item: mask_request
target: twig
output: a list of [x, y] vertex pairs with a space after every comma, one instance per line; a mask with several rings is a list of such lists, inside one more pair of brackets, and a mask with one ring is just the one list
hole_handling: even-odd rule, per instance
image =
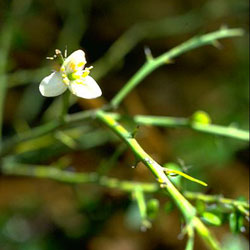
[[4, 104], [7, 86], [7, 81], [6, 72], [8, 56], [10, 48], [12, 36], [13, 34], [13, 24], [12, 15], [10, 15], [2, 28], [0, 35], [0, 142], [2, 139], [2, 130], [3, 116]]
[[111, 106], [116, 109], [122, 101], [141, 81], [152, 72], [159, 67], [169, 62], [174, 58], [186, 52], [199, 47], [206, 45], [213, 45], [216, 40], [229, 37], [239, 36], [243, 35], [243, 29], [232, 29], [222, 28], [220, 30], [200, 36], [194, 37], [178, 46], [165, 53], [158, 57], [151, 60], [145, 62], [145, 63], [137, 72], [114, 97], [111, 101]]
[[96, 172], [88, 173], [78, 173], [70, 171], [62, 170], [54, 166], [36, 165], [22, 164], [14, 162], [9, 162], [7, 159], [3, 164], [1, 168], [2, 172], [7, 175], [12, 175], [27, 176], [39, 178], [44, 179], [49, 179], [65, 183], [74, 184], [97, 184], [101, 186], [109, 188], [116, 189], [126, 192], [133, 192], [138, 186], [142, 191], [146, 193], [154, 193], [159, 191], [159, 186], [154, 183], [147, 183], [125, 180], [121, 180], [105, 176], [99, 176]]
[[[45, 179], [49, 179], [65, 183], [74, 184], [96, 184], [105, 187], [109, 188], [116, 189], [126, 192], [132, 192], [136, 187], [140, 187], [144, 193], [155, 193], [161, 191], [160, 187], [156, 183], [146, 182], [141, 182], [126, 180], [121, 180], [102, 175], [98, 175], [96, 172], [84, 173], [74, 172], [60, 169], [56, 166], [35, 165], [16, 163], [18, 162], [12, 162], [8, 160], [5, 160], [1, 168], [2, 172], [7, 175], [12, 175], [27, 176]], [[249, 203], [246, 201], [240, 201], [227, 198], [223, 197], [219, 195], [209, 195], [195, 192], [185, 191], [183, 195], [190, 200], [200, 200], [209, 203], [226, 204], [236, 208], [242, 207], [246, 210], [249, 210]]]
[[129, 119], [133, 120], [136, 124], [141, 125], [146, 125], [163, 127], [184, 128], [190, 128], [196, 131], [210, 134], [228, 137], [245, 141], [249, 141], [249, 131], [244, 130], [229, 126], [228, 127], [219, 125], [211, 124], [203, 124], [192, 122], [189, 121], [191, 120], [187, 118], [167, 117], [161, 116], [157, 116], [137, 115], [132, 117], [130, 116], [125, 115], [125, 116], [118, 114], [114, 113], [110, 113], [110, 114], [114, 119], [118, 120], [125, 119]]
[[99, 121], [103, 123], [108, 127], [124, 141], [129, 147], [133, 152], [136, 158], [145, 164], [155, 177], [159, 183], [163, 190], [167, 191], [176, 204], [179, 209], [183, 215], [187, 224], [191, 223], [210, 249], [220, 249], [219, 243], [217, 241], [211, 234], [209, 230], [205, 226], [196, 215], [196, 210], [176, 188], [165, 174], [162, 166], [161, 166], [151, 157], [144, 151], [135, 139], [131, 135], [128, 131], [109, 115], [103, 111], [99, 110], [96, 114]]
[[232, 206], [241, 212], [245, 215], [249, 217], [249, 205], [248, 203], [244, 201], [240, 201], [227, 198], [222, 197], [224, 196], [218, 195], [208, 195], [201, 193], [187, 192], [188, 191], [184, 192], [184, 194], [185, 197], [190, 200], [200, 200], [205, 202], [206, 203], [215, 203], [227, 205], [231, 205]]
[[146, 231], [147, 229], [151, 227], [151, 223], [147, 218], [147, 208], [145, 199], [143, 189], [142, 189], [138, 186], [139, 187], [135, 187], [133, 192], [133, 196], [135, 199], [137, 203], [141, 218], [141, 229], [142, 231]]
[[[211, 16], [210, 9], [214, 8], [214, 2], [208, 2], [200, 8], [191, 11], [187, 13], [176, 16], [170, 17], [168, 16], [164, 18], [159, 20], [149, 21], [145, 21], [136, 24], [129, 29], [124, 33], [115, 41], [104, 55], [98, 60], [94, 64], [94, 68], [93, 73], [94, 77], [98, 80], [109, 73], [110, 71], [115, 69], [126, 55], [140, 42], [146, 39], [153, 39], [163, 37], [165, 38], [171, 36], [181, 34], [186, 34], [205, 26], [205, 24], [210, 22], [211, 18], [214, 22], [214, 18], [215, 17]], [[226, 14], [222, 11], [216, 14], [218, 18]], [[189, 23], [189, 25], [185, 24]]]
[[0, 156], [4, 156], [8, 154], [16, 145], [16, 144], [32, 139], [45, 135], [54, 131], [57, 129], [62, 128], [66, 124], [71, 125], [69, 124], [73, 123], [87, 119], [92, 118], [93, 114], [95, 111], [91, 110], [89, 111], [79, 112], [79, 113], [72, 115], [67, 115], [64, 119], [56, 120], [47, 123], [43, 125], [41, 125], [21, 134], [17, 135], [15, 135], [7, 140], [3, 142], [0, 141]]

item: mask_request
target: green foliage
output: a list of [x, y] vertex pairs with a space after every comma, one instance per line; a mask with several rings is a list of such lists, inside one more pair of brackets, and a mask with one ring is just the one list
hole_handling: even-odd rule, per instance
[[159, 200], [154, 198], [152, 200], [151, 198], [148, 202], [147, 200], [147, 214], [148, 218], [152, 220], [156, 218], [158, 214], [160, 205], [159, 202]]
[[213, 213], [209, 212], [203, 212], [202, 215], [201, 219], [206, 223], [210, 225], [216, 226], [220, 226], [222, 223], [221, 217]]

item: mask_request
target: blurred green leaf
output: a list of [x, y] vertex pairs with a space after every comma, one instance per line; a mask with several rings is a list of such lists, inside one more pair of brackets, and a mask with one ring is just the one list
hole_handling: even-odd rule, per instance
[[234, 212], [230, 214], [229, 217], [229, 224], [231, 232], [236, 233], [238, 233], [238, 221], [237, 214]]
[[199, 213], [197, 214], [203, 214], [201, 213], [205, 212], [206, 208], [206, 206], [205, 202], [200, 200], [196, 200], [195, 204], [197, 212]]
[[201, 219], [206, 223], [210, 225], [216, 226], [220, 226], [222, 222], [220, 217], [219, 216], [214, 214], [210, 212], [203, 212], [202, 215]]
[[157, 199], [150, 199], [147, 203], [147, 215], [149, 219], [155, 219], [158, 213], [159, 209], [159, 200]]

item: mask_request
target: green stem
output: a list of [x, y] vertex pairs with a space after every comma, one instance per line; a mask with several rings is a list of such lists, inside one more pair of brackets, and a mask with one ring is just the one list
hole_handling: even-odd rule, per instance
[[[155, 193], [161, 191], [158, 185], [154, 183], [139, 182], [126, 180], [120, 180], [115, 178], [111, 178], [107, 176], [99, 175], [94, 172], [92, 173], [79, 173], [62, 170], [55, 166], [34, 165], [15, 163], [17, 162], [10, 162], [9, 160], [5, 160], [1, 168], [2, 172], [7, 175], [17, 175], [34, 177], [39, 178], [48, 178], [57, 181], [74, 184], [86, 184], [88, 183], [97, 184], [105, 187], [117, 189], [126, 192], [133, 192], [137, 187], [141, 189], [144, 193]], [[237, 209], [240, 208], [244, 208], [244, 212], [245, 211], [249, 210], [249, 203], [246, 201], [240, 201], [231, 199], [216, 195], [208, 195], [200, 193], [185, 191], [184, 194], [185, 197], [190, 200], [201, 200], [207, 203], [214, 203], [227, 204]]]
[[[188, 238], [185, 250], [193, 250], [194, 248], [194, 232], [192, 231], [189, 233], [188, 234]], [[193, 230], [194, 229], [189, 229], [192, 230]]]
[[97, 184], [101, 186], [109, 188], [116, 189], [126, 192], [134, 192], [134, 190], [138, 188], [145, 193], [154, 193], [159, 191], [159, 186], [153, 183], [135, 182], [137, 181], [121, 180], [105, 176], [101, 176], [94, 172], [90, 173], [76, 173], [68, 171], [62, 170], [55, 166], [36, 165], [22, 164], [6, 160], [2, 165], [1, 170], [4, 174], [9, 175], [14, 175], [27, 176], [39, 178], [43, 179], [46, 178], [65, 183], [74, 184]]
[[134, 190], [133, 195], [137, 203], [141, 218], [141, 223], [142, 229], [143, 231], [151, 227], [151, 223], [150, 222], [147, 218], [147, 208], [144, 195], [143, 189], [139, 188], [141, 187], [136, 187]]
[[68, 115], [64, 116], [64, 118], [59, 120], [55, 120], [40, 126], [34, 128], [28, 131], [18, 135], [15, 135], [9, 139], [3, 142], [0, 141], [0, 156], [4, 156], [6, 155], [19, 143], [32, 139], [45, 135], [65, 126], [65, 124], [71, 124], [91, 118], [95, 112], [95, 111], [91, 110], [90, 111], [86, 111], [77, 113], [72, 115]]
[[[194, 130], [199, 132], [222, 136], [229, 137], [240, 140], [249, 141], [249, 132], [247, 131], [231, 127], [226, 127], [218, 125], [210, 124], [200, 124], [196, 123], [191, 125], [188, 118], [164, 117], [157, 116], [153, 116], [137, 115], [133, 117], [122, 115], [115, 113], [108, 113], [112, 118], [116, 120], [125, 119], [132, 119], [136, 124], [141, 125], [146, 125], [163, 127], [186, 128], [190, 128]], [[21, 142], [29, 140], [49, 133], [55, 131], [55, 130], [64, 126], [66, 127], [72, 124], [83, 121], [83, 120], [95, 117], [96, 110], [89, 110], [70, 115], [64, 116], [63, 120], [59, 121], [53, 121], [44, 125], [39, 126], [28, 131], [20, 135], [12, 137], [0, 145], [0, 155], [5, 155], [17, 144]]]
[[211, 124], [205, 125], [206, 124], [193, 123], [191, 126], [192, 129], [201, 132], [216, 135], [228, 137], [245, 141], [249, 141], [249, 132], [244, 130], [239, 129], [234, 127], [225, 127], [218, 125]]
[[137, 72], [125, 85], [115, 96], [111, 101], [111, 107], [117, 108], [122, 101], [141, 81], [153, 71], [157, 68], [169, 62], [174, 58], [186, 52], [199, 47], [206, 45], [214, 45], [217, 40], [228, 37], [240, 36], [243, 35], [242, 29], [230, 29], [224, 28], [214, 32], [210, 33], [200, 36], [191, 38], [191, 39], [174, 48], [158, 57], [148, 61], [140, 68]]
[[211, 124], [204, 124], [192, 122], [191, 124], [190, 119], [186, 118], [167, 117], [161, 116], [157, 116], [137, 115], [132, 117], [128, 116], [123, 116], [119, 114], [113, 113], [109, 113], [114, 119], [118, 120], [125, 119], [129, 119], [133, 120], [136, 124], [141, 125], [146, 125], [163, 127], [186, 128], [190, 128], [194, 130], [199, 132], [228, 137], [245, 141], [249, 141], [249, 131], [244, 130], [233, 127], [227, 126], [229, 127], [219, 125]]
[[249, 204], [248, 203], [244, 201], [240, 201], [231, 199], [225, 198], [219, 195], [208, 195], [201, 193], [197, 193], [185, 191], [184, 195], [187, 199], [194, 200], [200, 200], [205, 202], [206, 203], [220, 203], [226, 205], [230, 205], [234, 207], [239, 210], [239, 208], [243, 207], [244, 209], [244, 215], [249, 216], [249, 211], [248, 213], [249, 208]]
[[198, 233], [203, 239], [207, 245], [211, 249], [220, 249], [219, 244], [209, 231], [196, 215], [196, 210], [176, 188], [165, 174], [163, 168], [145, 152], [135, 139], [131, 135], [129, 132], [109, 115], [103, 111], [99, 110], [96, 114], [98, 120], [105, 124], [127, 144], [133, 152], [136, 158], [145, 164], [155, 177], [161, 185], [162, 188], [167, 191], [172, 198], [183, 215], [185, 219], [187, 224], [192, 223], [196, 229]]
[[9, 16], [7, 21], [2, 28], [0, 36], [0, 142], [2, 139], [2, 128], [3, 120], [4, 104], [7, 87], [7, 83], [6, 68], [7, 68], [8, 56], [10, 48], [13, 31], [13, 24], [11, 16]]

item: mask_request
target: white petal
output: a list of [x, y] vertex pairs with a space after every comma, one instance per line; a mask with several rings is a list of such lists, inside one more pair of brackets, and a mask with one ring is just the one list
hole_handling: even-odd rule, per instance
[[85, 64], [86, 64], [86, 60], [84, 51], [80, 50], [76, 50], [78, 51], [73, 52], [70, 56], [66, 58], [63, 64], [63, 65], [65, 68], [66, 73], [69, 74], [75, 72], [79, 70], [82, 70]]
[[39, 86], [39, 89], [42, 95], [48, 97], [52, 97], [57, 96], [61, 94], [66, 91], [67, 87], [62, 81], [62, 78], [60, 73], [58, 72], [53, 72], [53, 73], [46, 77], [42, 80]]
[[72, 93], [77, 96], [82, 98], [91, 99], [101, 96], [102, 92], [100, 88], [96, 82], [92, 77], [89, 76], [85, 77], [85, 78], [73, 81], [70, 82], [69, 88]]

